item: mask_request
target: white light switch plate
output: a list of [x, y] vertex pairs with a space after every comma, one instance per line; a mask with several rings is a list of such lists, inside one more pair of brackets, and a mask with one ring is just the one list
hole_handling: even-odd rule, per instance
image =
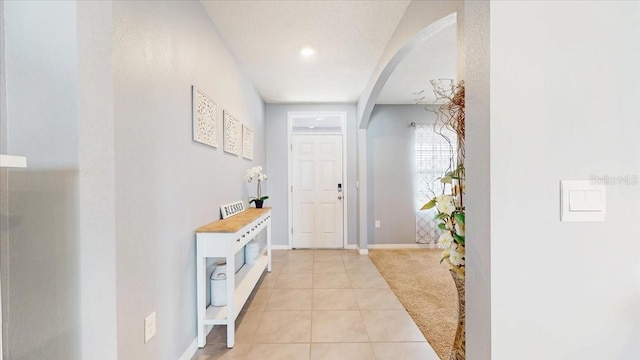
[[598, 185], [588, 181], [571, 181], [565, 180], [561, 182], [561, 222], [598, 222], [605, 221], [606, 207], [606, 187], [603, 185]]

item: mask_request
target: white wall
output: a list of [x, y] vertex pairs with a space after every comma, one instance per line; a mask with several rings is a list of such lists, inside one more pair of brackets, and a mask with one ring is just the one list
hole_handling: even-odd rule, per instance
[[[6, 88], [5, 55], [5, 37], [4, 14], [4, 1], [0, 2], [0, 154], [6, 154], [7, 141], [6, 132], [7, 127], [6, 108]], [[8, 193], [7, 170], [0, 167], [0, 214], [8, 214]], [[4, 278], [2, 274], [6, 260], [4, 256], [5, 251], [0, 251], [0, 323], [4, 323], [5, 313], [5, 308], [3, 302], [2, 292], [6, 290], [3, 284]], [[4, 216], [0, 216], [0, 249], [3, 249], [2, 244], [6, 244], [8, 240], [8, 233], [4, 231], [8, 226], [8, 217]], [[4, 359], [4, 348], [3, 341], [6, 337], [6, 332], [3, 326], [0, 330], [0, 359]]]
[[[3, 281], [8, 328], [9, 334], [5, 347], [11, 359], [47, 358], [52, 359], [178, 359], [196, 338], [195, 283], [195, 228], [219, 218], [220, 204], [248, 197], [252, 191], [244, 180], [245, 169], [265, 162], [264, 104], [219, 37], [199, 2], [16, 2], [6, 3], [7, 35], [7, 119], [2, 115], [2, 129], [8, 128], [1, 148], [29, 157], [29, 170], [2, 174], [2, 193], [8, 194], [9, 203], [2, 202], [2, 219], [8, 218], [8, 235], [3, 221], [3, 276], [12, 277], [12, 284]], [[198, 85], [218, 102], [220, 119], [225, 108], [254, 129], [255, 161], [249, 161], [191, 141], [191, 85]], [[159, 332], [148, 344], [143, 344], [143, 318], [156, 310]], [[10, 239], [12, 254], [4, 251]]]
[[490, 184], [492, 173], [490, 167], [490, 118], [489, 39], [489, 2], [481, 1], [470, 1], [465, 4], [466, 76], [465, 82], [466, 148], [465, 166], [466, 170], [466, 227], [466, 265], [467, 269], [465, 282], [466, 310], [467, 355], [469, 360], [491, 360], [491, 221], [491, 203]]
[[563, 179], [589, 180], [590, 176], [640, 176], [639, 106], [640, 90], [640, 2], [505, 2], [497, 1], [491, 3], [491, 126], [491, 239], [492, 359], [640, 359], [640, 215], [640, 184], [632, 182], [607, 185], [607, 217], [604, 223], [564, 223], [559, 221], [559, 181]]
[[4, 2], [4, 17], [6, 33], [6, 151], [11, 154], [27, 156], [29, 169], [7, 170], [6, 188], [2, 189], [8, 200], [1, 216], [9, 220], [2, 226], [2, 264], [3, 326], [6, 338], [3, 343], [6, 359], [79, 359], [80, 335], [79, 287], [78, 206], [78, 177], [79, 159], [78, 136], [78, 92], [76, 2]]
[[[434, 123], [435, 114], [426, 110], [422, 105], [375, 105], [367, 131], [368, 205], [368, 244], [415, 244], [416, 234], [415, 227], [416, 223], [415, 212], [416, 191], [415, 182], [415, 129], [409, 125], [413, 122], [420, 124]], [[375, 228], [375, 220], [380, 220], [381, 228]]]
[[355, 185], [357, 173], [356, 162], [356, 130], [355, 105], [347, 104], [310, 104], [306, 105], [272, 104], [266, 104], [266, 133], [267, 173], [269, 177], [267, 182], [269, 199], [268, 204], [273, 207], [272, 225], [273, 223], [272, 240], [274, 245], [288, 245], [288, 182], [287, 113], [293, 111], [342, 111], [347, 113], [347, 170], [345, 188], [348, 192], [347, 197], [348, 236], [349, 244], [356, 244], [357, 228], [357, 191]]
[[[118, 358], [177, 359], [193, 341], [196, 335], [195, 288], [195, 244], [194, 229], [219, 218], [219, 206], [224, 203], [247, 198], [249, 189], [244, 179], [245, 169], [258, 164], [265, 164], [264, 121], [264, 103], [226, 48], [199, 2], [183, 1], [173, 2], [156, 1], [152, 2], [113, 2], [114, 34], [114, 89], [115, 177], [118, 338]], [[191, 85], [198, 85], [218, 103], [218, 119], [222, 122], [222, 109], [230, 111], [254, 130], [254, 162], [224, 153], [221, 147], [214, 149], [191, 141]], [[157, 311], [158, 333], [148, 344], [143, 344], [143, 319], [153, 311]]]
[[81, 323], [81, 359], [108, 360], [117, 358], [116, 267], [115, 221], [114, 124], [114, 115], [112, 3], [104, 1], [98, 2], [79, 1], [77, 6], [78, 50], [78, 68], [79, 172], [79, 216], [80, 286], [82, 290], [80, 295]]

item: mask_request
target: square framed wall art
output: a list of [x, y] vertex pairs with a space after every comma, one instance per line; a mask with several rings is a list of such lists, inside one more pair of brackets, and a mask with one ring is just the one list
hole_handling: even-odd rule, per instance
[[192, 86], [192, 131], [193, 141], [207, 145], [216, 148], [218, 147], [218, 132], [217, 109], [217, 105], [215, 101], [195, 86]]
[[223, 111], [224, 145], [224, 151], [228, 153], [236, 155], [240, 155], [241, 145], [241, 123], [230, 113], [226, 110]]
[[244, 123], [242, 126], [242, 132], [243, 138], [242, 142], [243, 152], [243, 158], [250, 160], [253, 160], [253, 130], [246, 125]]

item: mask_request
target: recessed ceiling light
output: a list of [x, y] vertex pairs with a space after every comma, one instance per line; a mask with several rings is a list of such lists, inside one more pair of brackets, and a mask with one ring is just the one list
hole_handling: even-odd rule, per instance
[[310, 126], [307, 128], [311, 129], [315, 128], [315, 126]]
[[307, 57], [312, 56], [315, 52], [315, 51], [312, 47], [306, 46], [300, 50], [300, 54], [305, 57]]
[[318, 117], [314, 119], [317, 121], [321, 121], [325, 118], [321, 117]]

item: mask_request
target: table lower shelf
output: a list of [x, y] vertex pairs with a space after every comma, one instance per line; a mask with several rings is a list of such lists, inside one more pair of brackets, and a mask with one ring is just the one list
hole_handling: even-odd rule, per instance
[[[269, 258], [265, 255], [261, 255], [257, 261], [251, 265], [245, 264], [235, 275], [234, 310], [232, 317], [234, 321], [240, 312], [268, 264]], [[228, 321], [228, 306], [209, 306], [206, 310], [206, 315], [202, 322], [205, 325], [226, 325]]]

